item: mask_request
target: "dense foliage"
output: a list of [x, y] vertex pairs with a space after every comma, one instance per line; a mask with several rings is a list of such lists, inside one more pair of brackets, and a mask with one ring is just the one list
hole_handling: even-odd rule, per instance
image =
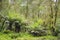
[[60, 0], [0, 0], [0, 40], [10, 40], [14, 39], [19, 40], [30, 40], [28, 39], [33, 40], [41, 40], [39, 39], [44, 40], [60, 40]]

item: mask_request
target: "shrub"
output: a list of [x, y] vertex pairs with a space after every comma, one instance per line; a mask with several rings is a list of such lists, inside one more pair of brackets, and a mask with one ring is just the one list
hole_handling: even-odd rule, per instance
[[22, 17], [23, 16], [18, 13], [13, 12], [9, 12], [8, 17], [10, 20], [14, 20], [14, 19], [18, 20], [22, 22], [25, 20], [24, 16]]
[[37, 20], [34, 24], [33, 23], [30, 27], [29, 33], [33, 35], [34, 36], [43, 36], [47, 35], [45, 28], [45, 27], [42, 26], [43, 22], [43, 21], [44, 20], [41, 19]]

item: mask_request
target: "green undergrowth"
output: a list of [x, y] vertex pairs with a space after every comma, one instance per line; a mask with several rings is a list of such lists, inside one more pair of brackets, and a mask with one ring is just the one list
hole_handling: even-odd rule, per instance
[[0, 33], [0, 40], [58, 40], [57, 37], [53, 36], [46, 36], [34, 37], [31, 35], [27, 33], [10, 33], [6, 34], [4, 33]]

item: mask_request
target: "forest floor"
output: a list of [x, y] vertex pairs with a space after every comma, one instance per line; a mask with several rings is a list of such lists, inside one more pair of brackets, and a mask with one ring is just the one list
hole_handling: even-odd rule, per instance
[[34, 37], [27, 34], [22, 33], [21, 35], [17, 33], [7, 33], [9, 34], [0, 33], [0, 40], [60, 40], [60, 39], [57, 38], [59, 37], [51, 36], [46, 36]]

